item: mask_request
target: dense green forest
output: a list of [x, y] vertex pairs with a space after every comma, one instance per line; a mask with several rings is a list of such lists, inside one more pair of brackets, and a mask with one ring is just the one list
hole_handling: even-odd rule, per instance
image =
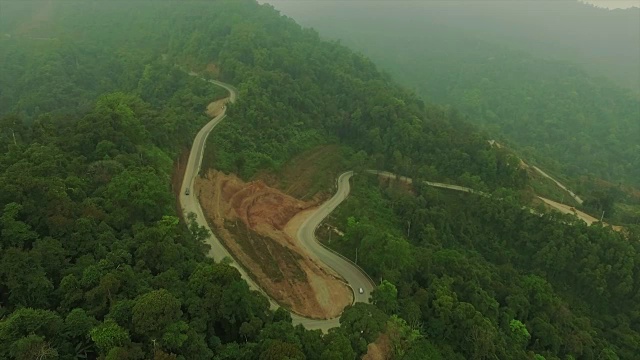
[[417, 186], [410, 191], [393, 180], [379, 180], [371, 175], [360, 175], [355, 178], [352, 193], [328, 222], [345, 232], [344, 237], [322, 235], [328, 244], [353, 259], [358, 251], [358, 263], [375, 279], [384, 279], [374, 300], [380, 309], [390, 315], [399, 315], [424, 336], [413, 340], [413, 346], [429, 351], [429, 359], [635, 359], [640, 351], [640, 281], [638, 264], [640, 260], [640, 233], [637, 228], [626, 236], [601, 226], [588, 226], [571, 216], [552, 214], [539, 216], [522, 207], [515, 194], [503, 193], [500, 201], [481, 196]]
[[[637, 9], [603, 14], [603, 10], [594, 9], [572, 2], [526, 2], [487, 2], [487, 9], [481, 10], [479, 4], [463, 11], [468, 22], [465, 26], [460, 19], [452, 23], [438, 18], [448, 6], [457, 9], [463, 6], [401, 2], [397, 6], [386, 2], [367, 5], [360, 3], [275, 3], [306, 24], [315, 26], [325, 36], [342, 40], [370, 57], [404, 84], [413, 88], [428, 101], [454, 105], [468, 122], [482, 126], [490, 136], [508, 144], [523, 156], [576, 186], [578, 177], [601, 178], [616, 186], [622, 183], [636, 187], [640, 186], [640, 98], [606, 79], [590, 76], [583, 70], [569, 63], [534, 56], [486, 41], [502, 42], [499, 36], [480, 36], [483, 20], [468, 19], [468, 14], [477, 11], [489, 18], [499, 17], [503, 13], [496, 8], [505, 7], [502, 11], [513, 18], [497, 20], [493, 34], [504, 24], [524, 16], [516, 11], [532, 10], [531, 17], [537, 19], [547, 14], [550, 18], [535, 25], [532, 19], [521, 19], [505, 37], [526, 33], [532, 38], [545, 36], [530, 29], [563, 14], [568, 23], [601, 17], [610, 21], [616, 19], [625, 26], [638, 23]], [[617, 52], [606, 47], [621, 47], [625, 40], [607, 41], [610, 45], [604, 45], [599, 37], [585, 40], [586, 32], [574, 31], [563, 33], [554, 30], [560, 43], [565, 36], [581, 43], [581, 47], [603, 45], [602, 52], [610, 55]], [[591, 185], [579, 188], [581, 195], [588, 198], [597, 190]], [[638, 40], [626, 42], [625, 49], [638, 55]], [[640, 87], [639, 77], [627, 71], [625, 77]], [[545, 39], [538, 42], [548, 49], [553, 40]], [[422, 15], [433, 21], [408, 21]], [[617, 31], [635, 37], [640, 33], [636, 31]], [[558, 13], [549, 10], [557, 6]], [[557, 26], [549, 24], [547, 31]], [[471, 33], [470, 28], [475, 25], [477, 29]], [[328, 13], [340, 14], [329, 18]], [[637, 60], [632, 65], [637, 71]]]
[[[275, 7], [302, 24], [316, 28], [322, 33], [343, 39], [354, 45], [367, 37], [383, 34], [389, 36], [400, 35], [402, 39], [409, 34], [405, 30], [411, 27], [416, 34], [432, 36], [431, 32], [441, 33], [456, 29], [482, 40], [531, 53], [540, 58], [550, 58], [578, 64], [593, 75], [606, 77], [640, 95], [640, 53], [637, 48], [640, 43], [640, 8], [634, 0], [601, 0], [600, 3], [635, 5], [635, 8], [609, 10], [586, 4], [579, 0], [481, 0], [413, 1], [409, 0], [343, 1], [336, 0], [312, 1], [268, 0]], [[379, 46], [386, 47], [385, 42], [379, 42]], [[416, 46], [417, 42], [412, 41], [410, 46]]]
[[[513, 156], [490, 147], [486, 137], [449, 106], [428, 105], [378, 71], [371, 61], [334, 42], [321, 41], [318, 34], [251, 0], [205, 2], [137, 2], [130, 4], [107, 2], [3, 2], [0, 17], [0, 148], [0, 358], [17, 359], [356, 359], [382, 331], [391, 340], [393, 359], [517, 359], [630, 359], [638, 352], [640, 275], [636, 228], [624, 236], [599, 227], [588, 228], [566, 217], [532, 215], [516, 200], [529, 181]], [[342, 313], [341, 326], [325, 334], [293, 326], [285, 310], [270, 311], [266, 298], [251, 291], [234, 268], [205, 258], [205, 230], [179, 220], [170, 186], [172, 163], [207, 119], [203, 111], [208, 102], [226, 96], [219, 88], [183, 72], [176, 65], [203, 72], [214, 63], [221, 79], [239, 88], [239, 102], [229, 106], [228, 117], [212, 135], [214, 166], [250, 179], [263, 169], [275, 172], [301, 152], [322, 144], [342, 144], [352, 169], [375, 167], [419, 178], [445, 181], [493, 192], [503, 200], [457, 198], [419, 187], [415, 196], [377, 186], [361, 174], [356, 177], [353, 196], [332, 220], [347, 233], [332, 245], [352, 257], [347, 245], [362, 247], [362, 264], [374, 278], [382, 278], [370, 304], [357, 304]]]
[[637, 141], [640, 136], [640, 101], [625, 91], [606, 82], [591, 78], [573, 66], [558, 62], [542, 61], [523, 54], [472, 41], [440, 38], [422, 48], [422, 53], [406, 54], [396, 69], [407, 69], [403, 79], [411, 79], [417, 90], [434, 101], [454, 104], [469, 121], [483, 126], [491, 133], [506, 139], [526, 156], [569, 177], [592, 175], [615, 183], [622, 182], [638, 186], [640, 177], [640, 146]]

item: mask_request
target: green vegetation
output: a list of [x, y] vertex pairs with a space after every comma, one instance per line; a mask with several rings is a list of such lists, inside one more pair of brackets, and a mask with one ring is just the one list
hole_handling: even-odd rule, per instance
[[537, 195], [571, 206], [579, 206], [578, 202], [566, 191], [561, 188], [554, 182], [552, 180], [538, 174], [532, 174], [530, 171], [530, 182], [533, 192]]
[[[599, 51], [598, 67], [607, 62], [627, 62], [625, 66], [608, 66], [609, 70], [636, 87], [640, 86], [637, 62], [629, 60], [638, 56], [637, 29], [639, 9], [608, 13], [572, 2], [531, 2], [524, 4], [516, 1], [450, 5], [433, 2], [364, 4], [344, 2], [321, 4], [282, 2], [281, 7], [306, 23], [314, 25], [325, 35], [340, 39], [362, 51], [404, 84], [411, 87], [430, 101], [454, 106], [468, 122], [481, 126], [490, 136], [516, 150], [525, 161], [531, 162], [556, 175], [571, 188], [580, 190], [580, 197], [598, 202], [603, 190], [594, 180], [586, 186], [576, 186], [580, 177], [605, 180], [616, 186], [620, 184], [640, 188], [640, 97], [602, 78], [593, 77], [574, 65], [546, 58], [551, 53], [558, 53], [573, 46], [580, 47], [580, 57], [587, 62], [595, 61], [582, 54]], [[601, 32], [616, 31], [626, 40], [588, 36], [594, 26], [601, 27]], [[516, 46], [514, 42], [523, 43], [517, 46], [545, 56], [541, 59], [503, 45]], [[605, 217], [616, 219], [614, 211], [605, 211]], [[597, 212], [599, 205], [586, 210]], [[557, 17], [566, 21], [551, 21]], [[340, 16], [326, 16], [332, 12]], [[615, 53], [629, 56], [611, 56]]]
[[[136, 14], [121, 4], [60, 2], [35, 32], [43, 32], [57, 41], [39, 41], [22, 34], [0, 39], [2, 93], [0, 147], [0, 261], [0, 358], [7, 359], [213, 359], [271, 359], [288, 352], [292, 358], [343, 359], [356, 357], [343, 329], [325, 336], [293, 327], [287, 313], [270, 311], [267, 300], [251, 291], [234, 268], [205, 259], [204, 231], [196, 226], [184, 227], [174, 213], [169, 183], [172, 161], [208, 119], [202, 112], [208, 102], [226, 96], [225, 92], [176, 68], [173, 62], [197, 61], [197, 54], [181, 49], [163, 57], [172, 42], [187, 43], [184, 33], [169, 41], [161, 36], [174, 30], [169, 24], [189, 24], [187, 13], [209, 18], [206, 9], [233, 16], [227, 25], [247, 26], [241, 19], [260, 7], [250, 2], [184, 5], [180, 2], [159, 7], [157, 3], [136, 4]], [[36, 3], [3, 3], [2, 19], [16, 7], [28, 7]], [[279, 19], [262, 14], [265, 20]], [[25, 20], [33, 15], [24, 11]]]
[[[0, 47], [0, 125], [0, 329], [0, 358], [15, 359], [356, 359], [384, 332], [394, 359], [537, 358], [631, 358], [639, 352], [638, 229], [631, 227], [626, 236], [556, 215], [537, 217], [522, 209], [518, 192], [529, 184], [514, 155], [494, 148], [451, 107], [426, 105], [414, 94], [399, 87], [367, 60], [337, 43], [320, 41], [319, 35], [250, 0], [208, 2], [135, 2], [134, 6], [115, 2], [3, 2]], [[267, 299], [251, 290], [233, 267], [206, 259], [205, 231], [188, 219], [185, 227], [175, 213], [169, 181], [172, 162], [208, 119], [202, 112], [208, 102], [227, 95], [218, 88], [179, 69], [176, 65], [212, 76], [218, 68], [220, 77], [240, 89], [238, 102], [228, 107], [228, 118], [210, 138], [216, 149], [207, 160], [219, 169], [235, 172], [246, 179], [272, 174], [284, 189], [295, 176], [292, 166], [319, 151], [338, 163], [320, 165], [332, 175], [343, 168], [361, 170], [372, 166], [410, 176], [465, 185], [499, 194], [502, 201], [418, 187], [414, 196], [401, 189], [380, 187], [363, 175], [356, 176], [353, 195], [332, 221], [347, 233], [330, 244], [348, 256], [358, 247], [359, 261], [375, 279], [382, 279], [369, 304], [357, 304], [341, 314], [340, 327], [325, 334], [292, 326], [290, 315], [282, 309], [271, 311]], [[306, 181], [311, 189], [326, 188], [331, 176]]]
[[503, 359], [532, 359], [539, 355], [549, 359], [588, 359], [592, 358], [631, 359], [640, 352], [639, 289], [640, 232], [637, 227], [626, 235], [598, 226], [589, 227], [574, 218], [557, 214], [538, 216], [531, 213], [506, 192], [500, 201], [485, 197], [419, 186], [411, 193], [403, 186], [368, 175], [356, 175], [351, 195], [328, 222], [345, 232], [344, 237], [332, 236], [330, 246], [354, 260], [358, 248], [358, 263], [375, 279], [384, 279], [373, 296], [374, 304], [387, 314], [399, 316], [421, 335], [409, 348], [427, 346], [442, 359], [498, 358]]
[[[568, 65], [553, 62], [541, 61], [513, 52], [488, 47], [482, 44], [471, 47], [456, 45], [469, 50], [467, 54], [460, 54], [457, 62], [436, 56], [425, 58], [419, 65], [425, 69], [423, 76], [418, 81], [429, 86], [428, 93], [423, 84], [420, 91], [426, 94], [434, 94], [431, 98], [450, 103], [458, 107], [469, 120], [501, 134], [522, 151], [526, 158], [531, 158], [551, 169], [571, 177], [589, 174], [608, 180], [638, 186], [640, 177], [640, 149], [636, 140], [640, 137], [640, 101], [628, 93], [605, 82], [589, 78], [586, 74]], [[436, 75], [429, 61], [439, 64], [438, 69], [449, 76]]]
[[[221, 70], [221, 77], [239, 88], [239, 100], [229, 108], [228, 115], [235, 120], [222, 123], [213, 135], [211, 142], [216, 144], [215, 167], [236, 173], [246, 180], [265, 168], [277, 171], [296, 155], [321, 144], [341, 143], [350, 146], [355, 154], [354, 161], [360, 167], [368, 165], [405, 174], [453, 181], [473, 177], [480, 183], [491, 188], [502, 186], [524, 186], [525, 179], [509, 157], [491, 149], [484, 138], [473, 128], [460, 121], [454, 111], [436, 106], [426, 106], [415, 95], [400, 88], [387, 77], [379, 73], [371, 62], [338, 44], [322, 42], [314, 31], [302, 29], [293, 22], [282, 19], [278, 22], [267, 20], [275, 18], [276, 12], [268, 7], [261, 7], [250, 14], [243, 24], [229, 34], [226, 47], [213, 60]], [[179, 32], [190, 33], [196, 31], [214, 34], [220, 24], [202, 16], [182, 25]], [[210, 37], [202, 37], [196, 47], [206, 47]]]
[[[299, 199], [305, 200], [319, 193], [333, 193], [335, 181], [340, 174], [340, 171], [350, 167], [349, 160], [353, 156], [351, 148], [332, 145], [314, 148], [301, 154], [290, 161], [278, 172], [277, 177], [278, 181], [272, 185]], [[333, 185], [328, 188], [328, 184]]]
[[[344, 39], [345, 43], [372, 56], [377, 60], [379, 54], [386, 52], [385, 58], [401, 61], [412, 60], [403, 54], [421, 47], [425, 37], [450, 37], [453, 31], [469, 34], [478, 39], [528, 52], [540, 58], [548, 58], [575, 63], [597, 76], [605, 76], [640, 95], [640, 52], [638, 47], [640, 43], [640, 7], [622, 10], [610, 10], [594, 7], [579, 0], [560, 0], [546, 1], [528, 0], [494, 1], [489, 0], [405, 1], [381, 0], [373, 2], [270, 0], [271, 4], [303, 25], [316, 28], [324, 35]], [[616, 0], [595, 0], [601, 4], [620, 5]], [[464, 48], [454, 48], [453, 57]], [[439, 48], [430, 48], [431, 52], [438, 52]], [[406, 71], [420, 71], [417, 67]], [[622, 1], [631, 6], [633, 1]], [[379, 53], [375, 57], [371, 51]]]

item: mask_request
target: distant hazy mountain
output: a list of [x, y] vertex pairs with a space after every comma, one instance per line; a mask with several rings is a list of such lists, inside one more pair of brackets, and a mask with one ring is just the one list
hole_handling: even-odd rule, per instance
[[625, 9], [635, 7], [640, 8], [640, 0], [578, 0], [578, 1], [589, 4], [599, 7], [609, 9]]
[[284, 13], [292, 17], [304, 25], [316, 27], [323, 35], [341, 38], [351, 45], [357, 45], [353, 27], [348, 24], [374, 21], [389, 32], [395, 32], [399, 25], [420, 33], [422, 24], [442, 25], [467, 32], [480, 39], [502, 44], [528, 51], [535, 55], [566, 60], [580, 64], [593, 73], [606, 76], [624, 86], [640, 92], [640, 8], [609, 10], [571, 0], [537, 1], [508, 1], [502, 0], [482, 1], [296, 1], [266, 0]]
[[[555, 54], [589, 63], [595, 69], [596, 61], [592, 59], [598, 55], [608, 64], [601, 69], [611, 77], [620, 76], [618, 80], [637, 87], [638, 61], [634, 48], [639, 33], [624, 33], [624, 20], [636, 10], [603, 10], [575, 2], [519, 2], [498, 1], [466, 4], [430, 1], [418, 2], [331, 2], [284, 2], [287, 12], [302, 22], [317, 28], [323, 35], [340, 39], [369, 56], [402, 83], [413, 88], [427, 100], [443, 104], [450, 104], [465, 114], [469, 122], [480, 125], [496, 136], [501, 136], [551, 170], [573, 177], [592, 175], [616, 183], [621, 182], [640, 186], [640, 147], [637, 140], [640, 136], [640, 103], [637, 96], [607, 80], [595, 78], [571, 63], [549, 59], [555, 57], [542, 55]], [[620, 41], [606, 41], [604, 33], [617, 33], [633, 46], [622, 46]], [[589, 27], [582, 15], [591, 17], [595, 31]], [[610, 29], [601, 29], [607, 21], [612, 25]], [[509, 38], [518, 39], [519, 43], [509, 43]], [[553, 24], [562, 17], [564, 24]], [[556, 9], [565, 15], [558, 15], [551, 9]], [[572, 49], [561, 44], [574, 44]], [[580, 55], [588, 52], [592, 58]], [[584, 51], [575, 49], [584, 45]], [[585, 34], [594, 35], [590, 40]], [[528, 53], [517, 49], [526, 48]]]

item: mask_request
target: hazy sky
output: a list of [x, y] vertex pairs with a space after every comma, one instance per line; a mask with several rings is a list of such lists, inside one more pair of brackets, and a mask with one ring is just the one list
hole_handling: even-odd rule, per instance
[[612, 9], [621, 8], [640, 7], [640, 0], [582, 0], [582, 2], [589, 3], [601, 7]]
[[[636, 7], [640, 8], [640, 0], [576, 0], [581, 1], [585, 3], [589, 3], [599, 7], [611, 9], [625, 8]], [[270, 3], [273, 1], [267, 0], [258, 0], [259, 3]], [[309, 1], [320, 1], [318, 0], [306, 0]]]

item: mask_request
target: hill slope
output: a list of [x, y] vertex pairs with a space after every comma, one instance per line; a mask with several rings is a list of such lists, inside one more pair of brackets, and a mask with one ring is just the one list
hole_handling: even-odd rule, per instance
[[[48, 2], [37, 17], [27, 11], [25, 20], [46, 19], [0, 40], [0, 52], [9, 59], [0, 63], [3, 79], [21, 95], [2, 97], [11, 114], [1, 117], [0, 168], [0, 358], [34, 357], [132, 359], [279, 359], [356, 359], [383, 330], [395, 345], [393, 356], [406, 359], [519, 358], [631, 358], [640, 351], [637, 304], [640, 294], [637, 230], [631, 228], [627, 238], [597, 226], [588, 228], [556, 214], [540, 217], [522, 209], [517, 191], [528, 184], [516, 158], [490, 147], [485, 136], [463, 121], [451, 107], [427, 105], [379, 71], [369, 60], [334, 42], [321, 41], [318, 34], [278, 15], [274, 9], [247, 0], [206, 2]], [[470, 186], [499, 195], [502, 200], [449, 197], [426, 189], [387, 188], [361, 174], [354, 177], [352, 200], [332, 219], [344, 234], [331, 243], [349, 257], [354, 251], [372, 276], [384, 278], [372, 294], [372, 304], [358, 304], [343, 312], [340, 328], [326, 335], [293, 327], [286, 311], [269, 311], [266, 299], [250, 291], [233, 268], [205, 259], [204, 231], [191, 223], [179, 224], [169, 186], [171, 163], [207, 119], [202, 113], [210, 101], [224, 95], [178, 69], [176, 65], [222, 77], [239, 88], [239, 101], [228, 107], [229, 118], [215, 134], [211, 165], [250, 180], [266, 173], [282, 177], [306, 150], [339, 144], [344, 153], [337, 166], [358, 170], [374, 167], [421, 178]], [[63, 44], [59, 48], [34, 50], [45, 36]], [[327, 184], [316, 189], [331, 187], [333, 178], [324, 175]], [[100, 57], [85, 50], [98, 45]], [[33, 68], [40, 70], [38, 78], [29, 77]], [[15, 3], [11, 5], [30, 7], [33, 2]], [[11, 56], [17, 52], [41, 56]]]
[[[494, 136], [502, 137], [515, 148], [523, 151], [526, 158], [535, 160], [554, 172], [569, 176], [592, 175], [616, 183], [622, 182], [640, 187], [640, 121], [640, 98], [604, 79], [591, 76], [576, 66], [564, 62], [537, 57], [493, 43], [513, 45], [495, 34], [508, 23], [512, 25], [503, 35], [521, 38], [522, 33], [528, 33], [531, 41], [543, 36], [539, 46], [552, 51], [551, 35], [535, 30], [554, 21], [568, 23], [558, 27], [567, 27], [572, 21], [582, 23], [577, 14], [587, 13], [597, 23], [619, 19], [620, 25], [631, 27], [606, 30], [622, 36], [638, 36], [640, 29], [632, 30], [638, 21], [637, 10], [611, 12], [566, 2], [511, 2], [498, 1], [479, 4], [449, 5], [438, 2], [361, 3], [331, 2], [294, 4], [289, 2], [280, 3], [283, 9], [304, 23], [314, 26], [329, 37], [340, 39], [371, 57], [385, 69], [430, 101], [451, 104], [460, 110], [468, 121], [482, 126]], [[582, 46], [602, 44], [598, 51], [612, 59], [627, 59], [637, 69], [638, 60], [632, 58], [640, 53], [640, 40], [630, 39], [603, 42], [598, 37], [587, 40], [589, 32], [577, 25], [575, 31], [557, 29], [550, 24], [547, 31], [556, 33], [557, 46], [562, 47], [572, 34], [581, 39]], [[607, 50], [607, 46], [618, 46], [636, 55], [631, 57], [617, 56], [615, 48]], [[640, 81], [633, 71], [624, 71], [627, 79], [640, 87]], [[461, 17], [456, 21], [451, 20], [452, 15], [442, 14], [446, 8]], [[491, 22], [495, 28], [489, 37], [483, 31]], [[525, 9], [533, 17], [521, 22]], [[542, 52], [528, 46], [528, 51], [547, 56]], [[479, 17], [462, 24], [473, 13]], [[543, 15], [549, 15], [549, 19], [535, 23]], [[327, 13], [337, 14], [328, 21]]]

